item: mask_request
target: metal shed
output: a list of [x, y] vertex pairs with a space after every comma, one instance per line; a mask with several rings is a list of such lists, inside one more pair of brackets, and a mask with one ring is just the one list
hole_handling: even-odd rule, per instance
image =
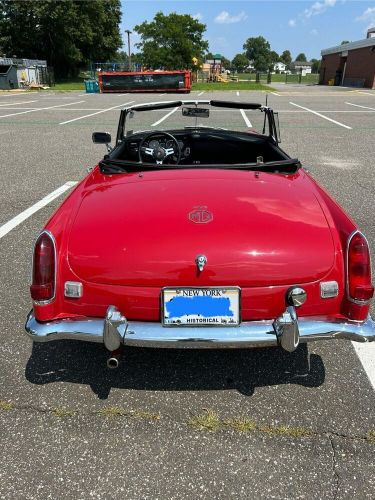
[[7, 58], [0, 58], [0, 90], [9, 90], [13, 89], [26, 88], [33, 84], [48, 85], [53, 85], [53, 72], [51, 68], [47, 67], [47, 61], [43, 60], [33, 60], [27, 59]]

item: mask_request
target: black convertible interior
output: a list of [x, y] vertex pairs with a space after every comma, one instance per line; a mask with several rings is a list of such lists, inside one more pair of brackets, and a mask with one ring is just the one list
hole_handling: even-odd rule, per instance
[[[139, 105], [122, 111], [119, 124], [116, 147], [106, 155], [100, 165], [103, 172], [114, 173], [124, 171], [132, 171], [141, 169], [164, 168], [248, 168], [285, 173], [294, 173], [300, 166], [299, 160], [290, 158], [278, 145], [278, 135], [272, 110], [259, 104], [215, 101], [209, 103], [215, 107], [227, 107], [236, 109], [263, 110], [265, 114], [264, 127], [262, 134], [250, 128], [245, 131], [230, 130], [199, 125], [192, 126], [171, 130], [160, 130], [136, 132], [129, 131], [125, 133], [125, 124], [127, 117], [131, 119], [137, 112], [175, 107], [175, 112], [180, 102], [173, 102]], [[190, 107], [182, 108], [182, 115], [190, 117], [209, 117], [209, 109], [193, 107], [189, 100]], [[94, 142], [105, 142], [105, 138], [97, 138], [93, 136]], [[266, 129], [266, 117], [268, 125]]]
[[[290, 160], [290, 157], [267, 137], [256, 134], [251, 134], [244, 132], [233, 132], [209, 129], [195, 129], [190, 130], [146, 133], [138, 133], [130, 136], [110, 155], [111, 159], [127, 162], [157, 163], [157, 159], [150, 153], [160, 147], [165, 151], [171, 151], [171, 154], [164, 158], [162, 162], [165, 165], [227, 165], [276, 162]], [[176, 140], [174, 142], [170, 135]]]

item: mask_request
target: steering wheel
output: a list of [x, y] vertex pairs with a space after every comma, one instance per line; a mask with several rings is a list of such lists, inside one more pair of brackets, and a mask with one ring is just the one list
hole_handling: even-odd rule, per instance
[[[153, 158], [156, 164], [163, 164], [164, 160], [174, 154], [177, 158], [173, 160], [173, 164], [179, 164], [181, 157], [181, 149], [176, 138], [172, 135], [166, 132], [152, 132], [145, 135], [141, 142], [139, 146], [139, 161], [141, 164], [144, 160], [142, 155], [144, 154], [149, 156]], [[172, 140], [175, 147], [169, 148], [165, 148], [159, 144], [156, 148], [145, 147], [144, 143], [150, 139], [155, 136], [156, 137], [165, 136], [168, 140]]]

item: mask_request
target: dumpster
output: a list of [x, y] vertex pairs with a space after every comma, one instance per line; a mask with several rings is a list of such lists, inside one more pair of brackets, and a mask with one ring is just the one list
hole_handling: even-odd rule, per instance
[[190, 92], [191, 86], [191, 71], [146, 71], [144, 72], [100, 72], [98, 76], [101, 92], [105, 93], [110, 92], [179, 92], [186, 93]]
[[84, 81], [86, 93], [99, 93], [100, 91], [99, 85], [97, 80], [86, 80]]

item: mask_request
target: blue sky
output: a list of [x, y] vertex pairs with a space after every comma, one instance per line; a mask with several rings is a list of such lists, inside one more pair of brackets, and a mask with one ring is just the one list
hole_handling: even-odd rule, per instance
[[[195, 16], [208, 27], [204, 36], [209, 43], [211, 52], [220, 53], [231, 59], [236, 54], [243, 51], [242, 46], [247, 38], [262, 35], [270, 42], [272, 49], [279, 53], [286, 49], [290, 49], [293, 59], [299, 52], [304, 52], [308, 59], [319, 58], [321, 49], [337, 45], [343, 40], [358, 40], [366, 37], [366, 31], [369, 26], [375, 26], [375, 0], [318, 0], [314, 1], [296, 0], [192, 0], [188, 1], [182, 0], [122, 0], [122, 31], [129, 29], [133, 31], [134, 26], [143, 22], [152, 20], [157, 10], [167, 14], [174, 12]], [[137, 33], [132, 34], [132, 45], [138, 41]]]

